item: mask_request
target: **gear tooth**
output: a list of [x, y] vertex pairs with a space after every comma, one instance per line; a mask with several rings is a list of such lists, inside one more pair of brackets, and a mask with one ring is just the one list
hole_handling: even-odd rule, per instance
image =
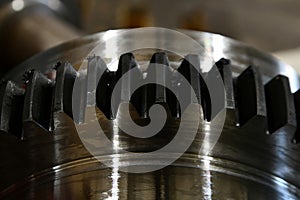
[[117, 72], [113, 72], [108, 69], [106, 64], [100, 56], [96, 56], [89, 59], [88, 63], [87, 82], [87, 105], [96, 105], [103, 113], [108, 119], [112, 119], [116, 116], [117, 108], [113, 105], [111, 105], [111, 98], [114, 87], [117, 82]]
[[30, 78], [34, 72], [36, 70], [32, 69], [27, 71], [23, 74], [23, 80], [24, 84], [27, 84], [28, 83]]
[[190, 83], [191, 79], [190, 66], [191, 65], [187, 58], [187, 55], [183, 60], [180, 65], [177, 69], [177, 70], [181, 75], [185, 77], [185, 79], [189, 81]]
[[224, 85], [226, 97], [226, 108], [229, 110], [235, 110], [235, 101], [233, 85], [233, 79], [232, 75], [231, 64], [230, 60], [223, 58], [216, 62], [216, 65], [222, 77]]
[[169, 60], [167, 54], [164, 52], [157, 52], [156, 54], [155, 52], [151, 58], [150, 63], [162, 64], [163, 65], [169, 66]]
[[[173, 83], [174, 91], [178, 91], [177, 92], [176, 96], [179, 98], [189, 98], [188, 102], [192, 103], [196, 103], [200, 104], [201, 102], [201, 76], [195, 67], [198, 67], [200, 70], [200, 66], [193, 66], [192, 63], [200, 63], [200, 59], [198, 55], [187, 55], [183, 60], [180, 66], [178, 67], [177, 72], [174, 73]], [[189, 83], [194, 90], [195, 93], [198, 101], [196, 102], [192, 102], [191, 93], [191, 91], [186, 91], [183, 88], [181, 82], [183, 81], [176, 74], [176, 73], [180, 73]], [[182, 108], [181, 109], [179, 103], [176, 99], [170, 98], [169, 97], [170, 101], [173, 100], [170, 104], [174, 105], [171, 110], [172, 111], [172, 115], [180, 116], [182, 111], [183, 113], [186, 108], [187, 107], [182, 105], [181, 104]]]
[[[198, 55], [194, 55], [190, 54], [191, 55], [187, 55], [178, 69], [179, 72], [188, 80], [195, 92], [199, 105], [201, 102], [201, 80], [202, 78], [200, 73], [200, 58]], [[195, 102], [190, 102], [193, 103], [197, 103]]]
[[227, 118], [231, 120], [231, 123], [235, 124], [239, 123], [237, 121], [236, 102], [234, 88], [234, 81], [232, 75], [232, 69], [231, 62], [229, 59], [221, 58], [220, 60], [215, 63], [215, 65], [217, 68], [222, 78], [224, 86], [226, 98], [226, 103], [225, 105]]
[[28, 83], [26, 84], [26, 89], [24, 103], [23, 113], [24, 131], [27, 126], [26, 124], [33, 123], [47, 131], [52, 130], [52, 118], [53, 86], [53, 82], [41, 73], [36, 71], [29, 75]]
[[257, 67], [250, 66], [245, 70], [236, 78], [235, 85], [236, 99], [238, 124], [241, 126], [248, 124], [252, 124], [252, 122], [256, 123], [256, 126], [259, 126], [261, 130], [266, 131], [266, 113], [265, 94], [264, 87], [261, 79], [261, 75]]
[[[151, 106], [156, 103], [164, 105], [168, 110], [167, 99], [167, 95], [168, 91], [167, 91], [166, 87], [156, 84], [149, 84], [144, 86], [143, 85], [141, 93], [142, 101], [140, 110], [143, 117], [148, 117], [148, 113]], [[147, 75], [146, 80], [155, 80], [156, 83], [160, 82], [165, 84], [166, 85], [167, 81], [170, 81], [170, 77], [167, 75], [172, 73], [167, 73], [168, 70], [170, 70], [170, 67], [167, 54], [163, 52], [159, 52], [154, 54], [153, 55], [151, 59], [149, 67], [147, 69]]]
[[119, 80], [122, 76], [123, 75], [130, 70], [136, 67], [137, 67], [137, 63], [133, 54], [131, 53], [127, 53], [125, 54], [124, 54], [120, 56], [118, 68], [116, 72], [118, 78]]
[[0, 130], [4, 132], [12, 134], [18, 138], [22, 138], [22, 112], [19, 110], [23, 110], [24, 100], [24, 89], [20, 88], [10, 81], [1, 84], [0, 89]]
[[222, 70], [225, 66], [227, 66], [231, 65], [231, 63], [230, 59], [222, 58], [220, 60], [216, 62], [216, 66], [220, 69], [218, 70]]
[[216, 62], [216, 65], [221, 75], [224, 82], [225, 82], [226, 77], [227, 79], [226, 75], [228, 75], [232, 77], [231, 67], [230, 64], [231, 64], [230, 60], [223, 58], [220, 59], [220, 60]]
[[[130, 102], [137, 112], [141, 115], [142, 115], [141, 106], [141, 90], [137, 88], [135, 88], [135, 85], [139, 87], [142, 83], [143, 77], [142, 73], [138, 67], [138, 65], [133, 54], [131, 53], [128, 53], [121, 55], [118, 68], [117, 73], [118, 80], [122, 78], [121, 87], [122, 88], [114, 88], [122, 91], [118, 91], [120, 94], [120, 98], [114, 103], [118, 105], [118, 106], [123, 102]], [[137, 89], [136, 92], [132, 90]], [[131, 72], [127, 74], [126, 73], [129, 71]], [[125, 76], [123, 75], [125, 74], [127, 75]]]
[[112, 72], [107, 69], [106, 69], [102, 75], [99, 82], [98, 83], [96, 93], [96, 102], [97, 106], [105, 115], [108, 119], [114, 119], [116, 111], [114, 110], [116, 110], [111, 103], [111, 99], [113, 90], [116, 82], [116, 76], [115, 72]]
[[[118, 68], [115, 72], [108, 70], [107, 66], [103, 60], [99, 57], [95, 57], [89, 60], [88, 71], [88, 93], [93, 95], [88, 98], [88, 105], [94, 105], [95, 103], [108, 119], [113, 119], [116, 117], [119, 105], [123, 100], [129, 102], [130, 98], [130, 88], [132, 80], [136, 74], [134, 72], [129, 74], [130, 78], [128, 79], [124, 78], [124, 81], [122, 78], [121, 88], [115, 88], [116, 84], [121, 77], [128, 71], [137, 67], [137, 64], [132, 53], [128, 53], [121, 55]], [[117, 94], [120, 93], [120, 95], [112, 99], [112, 94], [115, 89]], [[96, 103], [94, 100], [93, 91], [96, 91]], [[140, 77], [142, 72], [138, 71]], [[98, 81], [98, 85], [95, 89], [95, 86]]]
[[266, 103], [267, 110], [268, 124], [268, 130], [270, 134], [282, 131], [286, 133], [293, 132], [293, 135], [296, 129], [296, 118], [294, 101], [293, 96], [290, 91], [290, 87], [288, 78], [279, 74], [265, 85]]
[[59, 61], [60, 62], [58, 62], [54, 65], [53, 69], [56, 70], [63, 64]]
[[295, 143], [299, 143], [300, 141], [300, 89], [293, 94], [294, 98], [295, 111], [296, 115], [297, 124], [297, 128], [293, 141]]
[[200, 60], [200, 56], [191, 54], [187, 55], [178, 69], [178, 70], [189, 82], [194, 90], [195, 93], [198, 100], [198, 102], [190, 102], [193, 103], [197, 103], [201, 104], [203, 111], [204, 117], [207, 121], [211, 121], [214, 116], [213, 114], [212, 116], [212, 109], [211, 100], [208, 88], [205, 81], [203, 77], [207, 75], [201, 72]]
[[[122, 78], [121, 83], [121, 88], [117, 88], [122, 90], [117, 92], [121, 93], [120, 94], [120, 96], [119, 103], [124, 102], [129, 102], [131, 98], [129, 94], [133, 92], [134, 86], [140, 86], [140, 85], [142, 78], [142, 72], [138, 69], [138, 65], [133, 54], [131, 53], [127, 53], [122, 55], [121, 55], [118, 68], [117, 75], [118, 80]], [[129, 71], [131, 72], [127, 74], [126, 73]], [[137, 99], [135, 100], [131, 99], [135, 102]], [[127, 75], [125, 77], [124, 74], [125, 74]]]
[[[238, 103], [240, 108], [236, 109], [241, 112], [237, 112], [237, 118], [242, 118], [237, 120], [238, 125], [243, 125], [248, 122], [253, 121], [257, 124], [261, 124], [261, 125], [265, 131], [266, 127], [266, 112], [264, 94], [264, 90], [261, 78], [259, 71], [256, 67], [250, 67], [245, 70], [235, 81], [236, 85], [236, 91], [237, 95], [235, 95], [235, 90], [234, 90], [232, 74], [231, 67], [231, 61], [227, 59], [223, 58], [216, 62], [216, 66], [222, 78], [224, 84], [226, 99], [226, 104], [227, 114], [235, 115], [236, 108]], [[244, 105], [248, 103], [248, 100], [251, 96], [256, 98], [250, 102], [252, 106], [250, 108]], [[250, 89], [251, 94], [246, 92], [248, 92], [247, 87]], [[227, 112], [230, 111], [230, 113]]]
[[67, 63], [64, 63], [59, 65], [56, 69], [56, 80], [54, 96], [54, 112], [64, 112], [72, 118], [73, 118], [72, 105], [72, 96], [74, 84], [75, 80], [77, 76], [77, 72], [76, 71], [71, 64]]
[[87, 89], [87, 75], [84, 73], [86, 72], [79, 72], [77, 76], [76, 81], [74, 86], [76, 86], [76, 90], [74, 90], [71, 94], [70, 108], [75, 108], [77, 109], [72, 109], [73, 119], [76, 123], [80, 123], [84, 122], [85, 118], [85, 112], [87, 105], [87, 98], [88, 94]]
[[[171, 78], [171, 83], [172, 91], [174, 92], [168, 91], [167, 92], [167, 103], [169, 106], [170, 111], [172, 116], [176, 118], [180, 118], [181, 114], [181, 110], [180, 105], [178, 101], [178, 97], [179, 99], [181, 94], [180, 91], [180, 81], [178, 77], [178, 72], [175, 71], [173, 74], [173, 76]], [[184, 107], [183, 109], [185, 109]]]
[[98, 85], [102, 74], [107, 70], [107, 66], [105, 62], [99, 56], [95, 56], [93, 57], [88, 59], [88, 65], [86, 81], [87, 81], [87, 105], [89, 105], [94, 106], [96, 103], [96, 97], [97, 83]]

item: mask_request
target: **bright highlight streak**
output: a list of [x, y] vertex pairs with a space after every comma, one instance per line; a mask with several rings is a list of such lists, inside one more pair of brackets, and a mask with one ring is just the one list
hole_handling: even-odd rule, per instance
[[20, 11], [24, 8], [25, 4], [23, 0], [14, 0], [11, 5], [12, 5], [12, 9], [15, 11]]

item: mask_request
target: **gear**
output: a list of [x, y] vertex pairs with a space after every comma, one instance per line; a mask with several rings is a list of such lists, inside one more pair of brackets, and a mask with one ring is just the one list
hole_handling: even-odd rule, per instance
[[[63, 198], [73, 194], [84, 199], [105, 198], [114, 183], [113, 169], [107, 169], [94, 161], [84, 148], [77, 135], [73, 122], [80, 122], [84, 120], [85, 108], [89, 105], [96, 105], [100, 111], [98, 118], [108, 137], [113, 141], [115, 135], [119, 135], [120, 146], [134, 152], [148, 152], [160, 148], [172, 140], [176, 131], [182, 110], [176, 98], [184, 94], [180, 87], [179, 73], [190, 83], [197, 97], [197, 104], [201, 105], [203, 112], [203, 121], [198, 131], [198, 135], [184, 156], [167, 168], [148, 174], [132, 174], [120, 173], [117, 182], [123, 191], [119, 191], [119, 196], [130, 199], [136, 197], [166, 199], [205, 197], [205, 190], [213, 184], [212, 195], [216, 198], [226, 197], [243, 199], [274, 198], [299, 198], [299, 144], [299, 112], [300, 90], [292, 93], [290, 83], [295, 83], [298, 79], [292, 76], [288, 77], [268, 68], [260, 67], [256, 64], [269, 63], [282, 66], [279, 62], [250, 48], [229, 39], [223, 38], [226, 49], [236, 50], [234, 56], [225, 53], [215, 64], [224, 84], [225, 95], [226, 121], [219, 141], [210, 155], [197, 155], [205, 134], [214, 134], [218, 128], [217, 115], [211, 111], [212, 104], [207, 86], [203, 77], [211, 72], [206, 72], [201, 75], [194, 67], [200, 68], [201, 55], [187, 55], [182, 61], [168, 52], [156, 51], [146, 58], [151, 63], [162, 64], [171, 73], [173, 77], [159, 76], [166, 82], [170, 80], [177, 93], [173, 93], [166, 88], [158, 85], [146, 85], [140, 88], [130, 97], [127, 92], [131, 90], [131, 81], [141, 81], [145, 79], [144, 72], [149, 76], [155, 76], [156, 69], [150, 67], [143, 69], [139, 67], [139, 62], [147, 60], [137, 52], [123, 54], [120, 58], [117, 71], [109, 71], [104, 58], [94, 56], [86, 59], [87, 67], [84, 73], [79, 72], [72, 66], [77, 66], [78, 60], [84, 60], [77, 51], [79, 58], [70, 57], [70, 63], [59, 57], [62, 47], [58, 47], [31, 59], [13, 72], [19, 71], [13, 79], [12, 73], [7, 75], [1, 86], [0, 101], [1, 106], [0, 117], [1, 140], [1, 159], [5, 161], [1, 165], [0, 172], [4, 184], [0, 188], [0, 197], [17, 199], [25, 195], [26, 198], [38, 198], [48, 194]], [[149, 108], [154, 104], [162, 104], [168, 112], [168, 123], [160, 133], [149, 139], [136, 139], [113, 129], [120, 105], [129, 99], [132, 118], [140, 125], [149, 124]], [[138, 69], [138, 73], [122, 82], [122, 91], [118, 91], [121, 97], [111, 103], [112, 92], [116, 84], [125, 73], [133, 69]], [[207, 38], [220, 37], [213, 34], [186, 32], [199, 41], [203, 41]], [[82, 84], [80, 96], [73, 97], [73, 86], [77, 77]], [[77, 43], [78, 47], [92, 45], [97, 40], [91, 37]], [[236, 66], [245, 55], [253, 57], [242, 69]], [[74, 98], [78, 99], [79, 113], [73, 113], [72, 102]], [[74, 46], [65, 43], [66, 51], [74, 51]], [[199, 66], [192, 66], [189, 60], [198, 60]], [[51, 59], [46, 70], [35, 65], [44, 65]], [[93, 91], [96, 95], [96, 100], [92, 100], [89, 96]], [[87, 85], [95, 85], [99, 81], [95, 91]], [[249, 51], [239, 51], [234, 48], [245, 49]], [[54, 58], [42, 61], [50, 55]], [[4, 173], [8, 169], [16, 173]], [[31, 66], [35, 70], [28, 70]], [[296, 86], [292, 85], [294, 92]]]

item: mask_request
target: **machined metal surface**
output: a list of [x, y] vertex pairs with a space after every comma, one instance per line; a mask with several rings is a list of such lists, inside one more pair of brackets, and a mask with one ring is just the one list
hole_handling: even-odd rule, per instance
[[[206, 88], [197, 73], [192, 71], [185, 59], [181, 59], [168, 52], [140, 51], [124, 54], [120, 57], [118, 70], [114, 71], [105, 69], [112, 58], [85, 57], [95, 46], [110, 35], [117, 35], [126, 30], [115, 30], [101, 33], [67, 43], [49, 50], [30, 59], [7, 74], [1, 88], [1, 114], [0, 157], [1, 197], [11, 199], [39, 199], [46, 196], [52, 199], [191, 199], [299, 199], [299, 172], [300, 166], [297, 124], [298, 110], [299, 77], [292, 69], [274, 58], [236, 41], [215, 34], [196, 32], [182, 31], [200, 43], [215, 61], [224, 85], [226, 96], [226, 119], [221, 136], [213, 150], [207, 155], [199, 154], [205, 135], [215, 135], [221, 128], [217, 117], [211, 114]], [[119, 169], [128, 165], [146, 166], [153, 165], [163, 165], [166, 157], [175, 157], [176, 151], [161, 155], [155, 159], [140, 161], [130, 154], [115, 154], [114, 167], [109, 168], [97, 161], [84, 147], [79, 138], [72, 119], [80, 121], [81, 113], [72, 113], [72, 91], [78, 68], [83, 62], [87, 62], [88, 70], [82, 81], [95, 81], [100, 70], [106, 70], [98, 85], [96, 102], [99, 122], [112, 142], [116, 140], [121, 148], [134, 152], [150, 152], [160, 148], [172, 140], [176, 133], [180, 117], [180, 111], [174, 98], [164, 87], [148, 86], [143, 88], [131, 98], [131, 116], [141, 126], [148, 123], [148, 108], [154, 103], [164, 104], [170, 116], [165, 126], [156, 136], [145, 139], [133, 138], [115, 127], [116, 123], [129, 120], [122, 113], [123, 98], [126, 99], [126, 93], [122, 93], [121, 99], [116, 102], [120, 106], [118, 110], [114, 110], [109, 98], [115, 83], [127, 70], [137, 67], [137, 63], [160, 63], [172, 67], [189, 81], [198, 96], [198, 101], [193, 106], [202, 106], [204, 116], [199, 127], [197, 136], [185, 154], [171, 165], [155, 172], [136, 174], [121, 172]], [[81, 105], [89, 104], [87, 94], [83, 92]], [[128, 38], [120, 38], [117, 46], [125, 44]], [[194, 122], [193, 112], [188, 116], [190, 124]], [[111, 155], [98, 155], [106, 160]], [[176, 42], [169, 38], [166, 42]], [[151, 75], [151, 69], [145, 70]], [[177, 87], [178, 95], [182, 92]], [[125, 84], [131, 84], [129, 79]], [[120, 113], [117, 118], [116, 112]]]

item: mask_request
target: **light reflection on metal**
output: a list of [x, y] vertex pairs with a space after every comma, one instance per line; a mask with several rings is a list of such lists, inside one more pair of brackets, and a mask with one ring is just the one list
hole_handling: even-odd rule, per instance
[[111, 197], [107, 198], [107, 200], [113, 200], [120, 199], [119, 196], [119, 191], [120, 193], [119, 186], [119, 180], [120, 176], [119, 171], [119, 165], [120, 167], [119, 159], [118, 157], [114, 157], [112, 161], [113, 161], [112, 172], [111, 176], [112, 184], [111, 193]]
[[216, 61], [220, 59], [220, 58], [224, 58], [225, 57], [224, 52], [223, 52], [225, 48], [225, 44], [223, 40], [223, 36], [219, 35], [212, 35], [211, 40], [211, 46], [213, 47], [212, 52], [213, 59]]
[[[105, 51], [105, 57], [103, 58], [104, 60], [109, 59], [115, 58], [114, 60], [110, 60], [110, 62], [107, 67], [108, 67], [108, 69], [112, 71], [116, 71], [118, 67], [118, 59], [117, 54], [119, 53], [115, 51], [118, 49], [119, 49], [118, 46], [117, 40], [115, 39], [117, 35], [117, 32], [110, 30], [111, 31], [107, 31], [103, 36], [103, 41], [108, 41], [104, 43], [106, 44], [104, 48], [108, 51]], [[100, 52], [94, 52], [97, 54]], [[99, 50], [101, 49], [96, 49]]]
[[25, 4], [23, 0], [13, 0], [11, 5], [13, 10], [16, 11], [20, 11], [24, 8]]
[[121, 148], [120, 145], [119, 136], [118, 131], [119, 133], [118, 117], [117, 119], [113, 121], [113, 129], [115, 134], [113, 134], [113, 140], [112, 138], [113, 148], [116, 153], [119, 151], [117, 150]]
[[204, 160], [203, 163], [203, 167], [204, 169], [202, 173], [203, 179], [203, 183], [202, 187], [203, 191], [203, 196], [205, 200], [212, 200], [212, 193], [213, 195], [212, 188], [211, 174], [210, 167], [210, 161], [208, 160]]

